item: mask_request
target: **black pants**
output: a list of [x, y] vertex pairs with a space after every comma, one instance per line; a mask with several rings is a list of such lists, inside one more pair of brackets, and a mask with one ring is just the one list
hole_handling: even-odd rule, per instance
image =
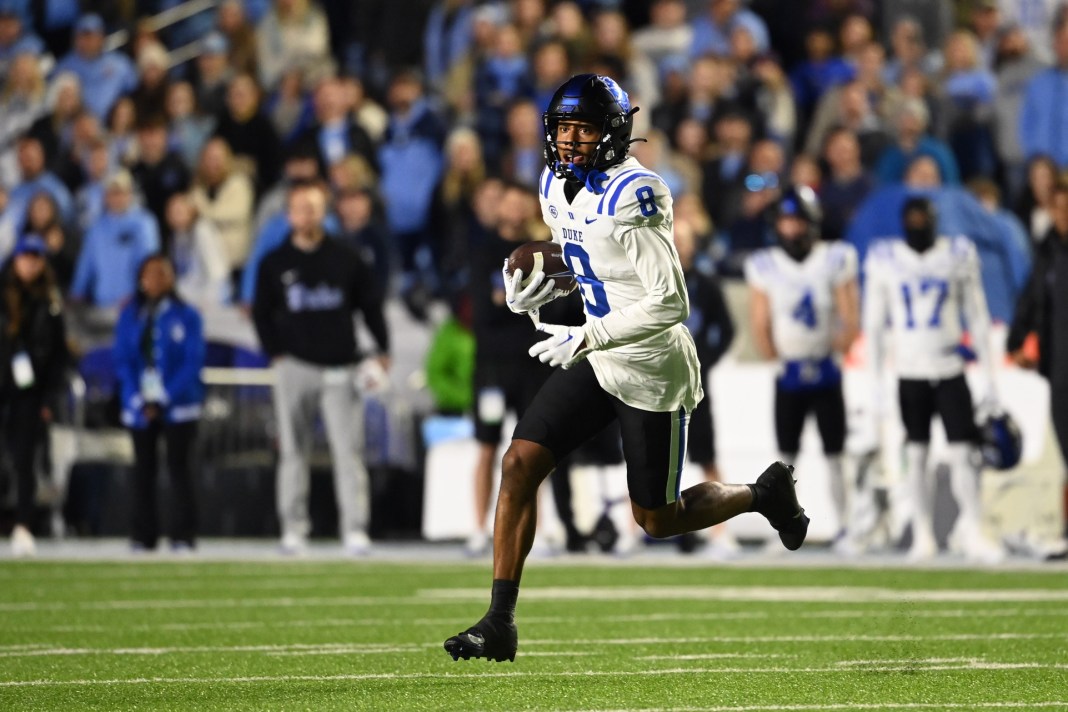
[[777, 383], [775, 392], [774, 413], [776, 438], [780, 452], [787, 455], [796, 455], [800, 449], [800, 442], [806, 418], [810, 412], [814, 412], [825, 455], [839, 455], [843, 452], [846, 433], [846, 416], [843, 392], [841, 384], [825, 388], [790, 391], [784, 389]]
[[959, 375], [945, 380], [927, 380], [899, 379], [899, 406], [908, 442], [929, 443], [932, 418], [937, 413], [941, 418], [949, 443], [978, 442], [979, 434], [975, 424], [972, 398], [965, 376]]
[[15, 473], [17, 486], [16, 524], [32, 529], [36, 503], [36, 474], [34, 470], [34, 461], [43, 427], [41, 412], [43, 400], [38, 389], [20, 390], [11, 389], [0, 393], [0, 428], [3, 434], [2, 442], [8, 455], [10, 464]]
[[167, 464], [171, 483], [170, 520], [170, 536], [172, 543], [194, 544], [196, 532], [196, 510], [194, 489], [190, 465], [191, 453], [196, 433], [196, 421], [183, 423], [165, 424], [155, 422], [144, 429], [131, 429], [135, 453], [134, 496], [132, 500], [131, 529], [132, 541], [149, 549], [156, 547], [159, 536], [156, 487], [159, 465], [158, 447], [161, 437], [166, 440]]

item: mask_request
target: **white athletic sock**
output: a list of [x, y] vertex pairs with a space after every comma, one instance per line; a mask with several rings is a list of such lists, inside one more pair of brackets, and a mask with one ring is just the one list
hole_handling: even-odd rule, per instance
[[843, 530], [848, 529], [847, 496], [842, 454], [826, 455], [829, 478], [830, 493], [839, 526]]
[[911, 499], [913, 532], [913, 541], [922, 540], [934, 541], [933, 511], [934, 503], [934, 484], [927, 472], [927, 464], [929, 448], [928, 444], [908, 442], [905, 446], [906, 474], [906, 484], [908, 495]]
[[975, 453], [975, 447], [968, 443], [949, 443], [948, 450], [951, 470], [950, 479], [951, 488], [959, 508], [960, 525], [959, 530], [967, 540], [981, 535], [981, 498], [979, 482], [980, 470]]

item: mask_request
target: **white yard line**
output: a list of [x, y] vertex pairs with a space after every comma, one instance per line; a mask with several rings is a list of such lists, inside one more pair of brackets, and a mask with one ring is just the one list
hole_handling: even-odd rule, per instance
[[[530, 587], [523, 590], [524, 603], [561, 600], [591, 603], [626, 600], [645, 601], [678, 600], [752, 602], [923, 603], [1063, 602], [1068, 600], [1068, 589], [959, 589], [913, 590], [870, 587], [740, 586], [631, 586], [627, 587]], [[276, 598], [165, 599], [128, 599], [93, 601], [59, 601], [0, 603], [0, 611], [109, 610], [228, 608], [382, 606], [462, 604], [468, 601], [485, 601], [488, 592], [483, 588], [438, 588], [421, 590], [414, 596], [288, 596]]]
[[[930, 602], [1001, 602], [1068, 601], [1068, 589], [895, 589], [875, 587], [835, 586], [616, 586], [602, 587], [580, 586], [558, 586], [554, 587], [529, 587], [522, 590], [522, 601], [595, 601], [646, 600], [654, 601], [673, 600], [692, 600], [766, 602], [897, 602], [901, 603]], [[440, 600], [482, 600], [486, 598], [485, 588], [436, 588], [419, 590], [417, 596]]]
[[968, 710], [983, 709], [1027, 709], [1027, 710], [1068, 708], [1068, 701], [1033, 702], [1001, 701], [992, 702], [952, 703], [827, 703], [816, 705], [805, 704], [783, 705], [763, 705], [696, 707], [662, 707], [655, 710], [584, 710], [576, 712], [822, 712], [826, 710], [927, 710], [964, 709]]
[[[1040, 608], [1024, 609], [1014, 608], [980, 609], [887, 610], [882, 606], [878, 610], [862, 609], [790, 612], [789, 616], [794, 619], [949, 618], [1001, 618], [1034, 617], [1052, 618], [1068, 616], [1068, 609]], [[184, 631], [226, 629], [246, 630], [301, 627], [368, 627], [394, 625], [380, 617], [367, 618], [334, 618], [318, 619], [132, 624], [123, 626], [123, 631]], [[763, 620], [783, 617], [781, 613], [762, 611], [740, 611], [715, 613], [663, 613], [601, 616], [582, 614], [582, 621], [601, 623], [638, 623], [684, 621], [689, 622], [700, 621]], [[115, 625], [73, 624], [52, 626], [8, 625], [5, 630], [23, 632], [84, 633], [89, 632], [115, 632]], [[470, 615], [430, 618], [416, 618], [405, 621], [407, 625], [434, 626], [469, 623]], [[522, 616], [522, 622], [526, 624], [574, 624], [576, 616], [534, 616]]]
[[[534, 678], [595, 678], [711, 675], [760, 674], [854, 674], [858, 671], [838, 666], [801, 668], [779, 667], [749, 668], [745, 667], [679, 668], [656, 670], [612, 671], [523, 671], [467, 673], [376, 673], [320, 676], [314, 675], [251, 676], [245, 677], [164, 677], [120, 679], [26, 680], [0, 681], [0, 687], [45, 687], [167, 684], [205, 684], [216, 685], [229, 683], [324, 682], [384, 680]], [[1033, 663], [982, 663], [964, 669], [970, 670], [1066, 670], [1068, 665], [1052, 665]], [[914, 666], [890, 666], [879, 668], [866, 668], [863, 672], [918, 672]], [[961, 671], [960, 666], [930, 666], [921, 671]], [[803, 707], [799, 709], [834, 709], [833, 705], [816, 707]], [[777, 709], [774, 707], [752, 707], [753, 710]], [[724, 708], [731, 711], [739, 708]]]
[[[1043, 634], [1003, 633], [997, 634], [874, 635], [734, 636], [613, 638], [607, 639], [535, 639], [522, 641], [523, 647], [558, 646], [583, 646], [721, 644], [800, 643], [947, 642], [1059, 639], [1068, 639], [1068, 633]], [[347, 642], [343, 643], [300, 643], [277, 645], [190, 646], [123, 647], [103, 648], [54, 646], [48, 647], [0, 646], [0, 658], [11, 658], [90, 655], [148, 656], [192, 654], [239, 653], [298, 654], [325, 654], [417, 652], [441, 648], [439, 643], [413, 644], [404, 645]], [[869, 661], [879, 665], [887, 661]], [[775, 657], [755, 654], [752, 657]], [[899, 662], [912, 664], [912, 660]], [[728, 657], [744, 657], [736, 654]], [[667, 659], [677, 659], [676, 655]]]

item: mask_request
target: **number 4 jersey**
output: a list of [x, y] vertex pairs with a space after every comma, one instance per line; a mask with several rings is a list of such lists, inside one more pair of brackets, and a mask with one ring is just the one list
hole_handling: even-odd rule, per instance
[[564, 259], [578, 281], [587, 318], [584, 330], [587, 346], [595, 350], [587, 356], [602, 388], [632, 407], [655, 412], [693, 409], [703, 396], [694, 341], [683, 324], [689, 309], [686, 283], [673, 242], [672, 198], [663, 180], [632, 157], [606, 171], [597, 194], [584, 186], [570, 203], [564, 193], [565, 182], [545, 169], [538, 184], [543, 218], [552, 231], [554, 241], [562, 245]]
[[966, 322], [973, 339], [973, 347], [982, 365], [989, 369], [988, 349], [989, 315], [981, 282], [979, 258], [974, 244], [965, 237], [939, 237], [931, 248], [921, 253], [911, 249], [904, 241], [891, 239], [878, 241], [870, 247], [865, 262], [865, 285], [863, 327], [868, 339], [871, 360], [877, 368], [882, 356], [882, 335], [889, 320], [897, 373], [903, 379], [946, 379], [961, 374], [964, 369], [964, 357], [961, 345], [963, 333], [962, 321]]
[[756, 251], [746, 262], [745, 273], [747, 282], [767, 295], [771, 314], [772, 339], [777, 353], [784, 362], [821, 360], [832, 356], [835, 321], [835, 289], [856, 277], [858, 264], [857, 252], [850, 244], [838, 242], [816, 242], [804, 260], [798, 261], [789, 256], [781, 247], [773, 246]]

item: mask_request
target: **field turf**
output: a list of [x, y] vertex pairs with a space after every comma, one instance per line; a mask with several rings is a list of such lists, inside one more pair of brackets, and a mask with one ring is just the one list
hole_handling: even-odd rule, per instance
[[1068, 710], [1068, 570], [1061, 568], [1013, 570], [789, 567], [788, 557], [763, 566], [660, 565], [654, 557], [631, 563], [531, 562], [519, 603], [520, 650], [515, 662], [454, 661], [441, 649], [442, 641], [475, 621], [486, 608], [489, 572], [487, 563], [388, 561], [204, 561], [0, 561], [0, 710], [520, 710], [983, 710], [987, 709]]

